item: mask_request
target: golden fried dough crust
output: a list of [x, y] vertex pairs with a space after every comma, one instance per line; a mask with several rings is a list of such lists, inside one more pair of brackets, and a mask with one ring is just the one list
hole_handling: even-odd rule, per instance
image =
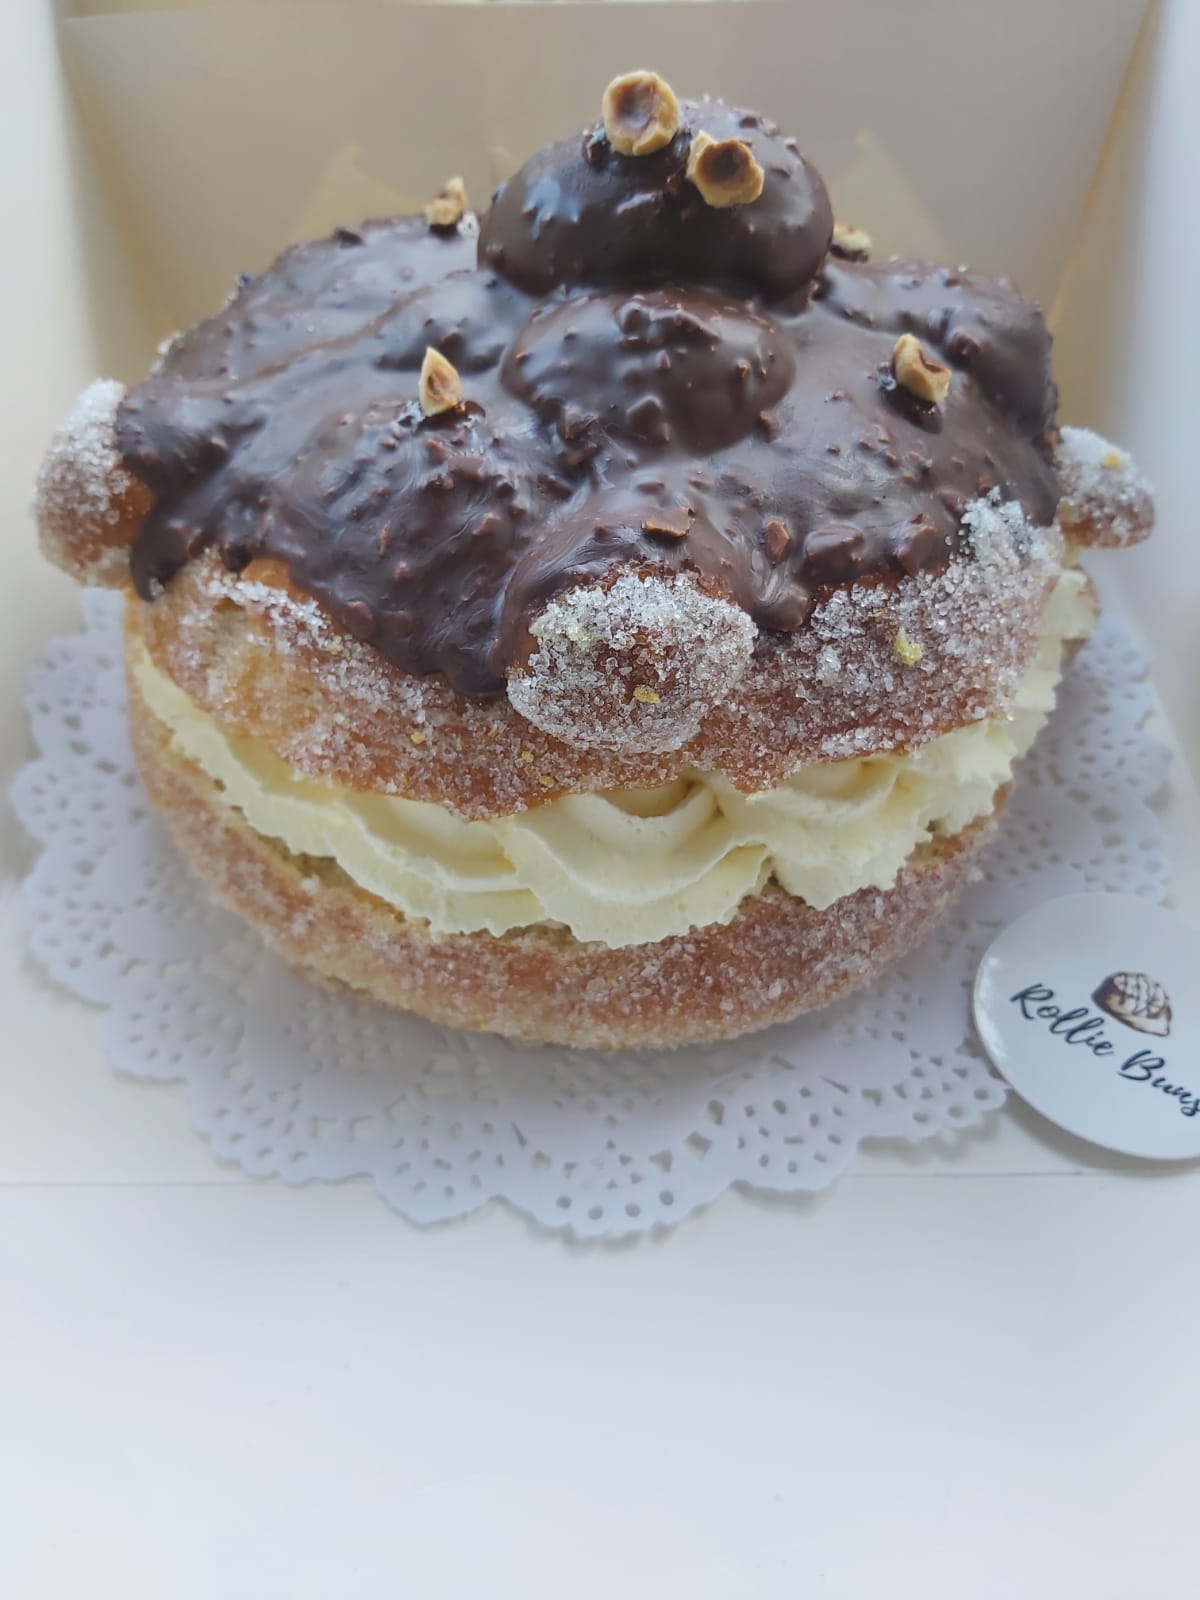
[[[889, 592], [842, 591], [830, 600], [826, 638], [818, 616], [804, 633], [753, 658], [738, 686], [678, 751], [635, 753], [569, 744], [534, 727], [505, 700], [471, 701], [455, 694], [442, 679], [407, 676], [373, 650], [338, 631], [314, 602], [295, 592], [280, 567], [256, 562], [236, 578], [209, 556], [194, 562], [152, 603], [130, 597], [130, 628], [144, 640], [152, 658], [197, 704], [231, 730], [264, 740], [278, 756], [312, 779], [444, 804], [469, 819], [507, 815], [563, 793], [658, 785], [689, 771], [719, 771], [747, 792], [772, 787], [803, 762], [917, 748], [950, 728], [1005, 711], [1036, 645], [1043, 598], [1059, 567], [1050, 559], [1002, 604], [989, 604], [969, 579], [955, 592], [945, 576], [905, 582]], [[897, 652], [896, 639], [922, 650], [918, 662], [904, 661]]]

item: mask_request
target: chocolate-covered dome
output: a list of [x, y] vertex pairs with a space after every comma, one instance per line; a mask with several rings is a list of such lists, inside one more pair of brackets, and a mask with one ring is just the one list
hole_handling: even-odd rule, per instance
[[[497, 193], [480, 229], [479, 260], [531, 294], [542, 295], [562, 286], [608, 284], [729, 286], [772, 302], [806, 292], [828, 252], [833, 224], [829, 199], [820, 175], [800, 155], [796, 144], [761, 116], [706, 99], [682, 103], [679, 129], [667, 145], [645, 156], [619, 155], [601, 124], [537, 152]], [[762, 173], [762, 193], [750, 204], [712, 205], [687, 174], [693, 142], [701, 132], [715, 143], [745, 144]]]
[[[686, 574], [746, 613], [764, 637], [801, 629], [819, 592], [858, 581], [894, 584], [972, 556], [961, 515], [971, 501], [995, 492], [1039, 525], [1053, 519], [1059, 488], [1050, 448], [1056, 396], [1049, 374], [1049, 341], [1041, 314], [1006, 282], [906, 261], [870, 264], [861, 234], [830, 251], [832, 219], [824, 185], [790, 140], [762, 117], [709, 100], [679, 102], [653, 74], [634, 74], [610, 87], [603, 122], [536, 154], [500, 191], [476, 230], [456, 184], [426, 216], [373, 222], [285, 252], [263, 276], [243, 279], [226, 307], [175, 341], [155, 374], [125, 397], [116, 422], [123, 464], [153, 495], [131, 555], [135, 585], [149, 599], [187, 562], [211, 547], [235, 573], [256, 557], [273, 558], [346, 629], [411, 674], [438, 674], [472, 697], [499, 693], [527, 658], [533, 612], [579, 583], [612, 583], [623, 571]], [[441, 374], [437, 405], [426, 394], [431, 369]]]

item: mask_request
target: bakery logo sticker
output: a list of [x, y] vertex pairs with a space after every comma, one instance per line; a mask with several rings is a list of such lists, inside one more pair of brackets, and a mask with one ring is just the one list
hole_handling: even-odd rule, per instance
[[1170, 1034], [1172, 1013], [1167, 994], [1162, 984], [1145, 974], [1117, 972], [1109, 976], [1092, 994], [1093, 1003], [1126, 1026], [1139, 1032], [1164, 1037]]
[[1200, 933], [1173, 912], [1134, 897], [1084, 894], [1048, 901], [1025, 914], [1000, 933], [983, 958], [975, 983], [974, 1011], [979, 1037], [999, 1072], [1030, 1105], [1065, 1130], [1107, 1148], [1148, 1159], [1177, 1160], [1200, 1158], [1200, 1009], [1190, 1002], [1200, 965]]
[[[1104, 1018], [1091, 1013], [1086, 1005], [1064, 1009], [1052, 988], [1036, 982], [1011, 994], [1010, 1000], [1025, 1021], [1046, 1022], [1049, 1034], [1068, 1047], [1083, 1045], [1092, 1057], [1120, 1057], [1121, 1051], [1106, 1034]], [[1116, 974], [1099, 987], [1092, 997], [1096, 1006], [1129, 1027], [1144, 1033], [1169, 1034], [1171, 1013], [1163, 988], [1141, 974]], [[1145, 1084], [1175, 1100], [1182, 1116], [1195, 1117], [1200, 1110], [1200, 1094], [1168, 1079], [1166, 1058], [1145, 1047], [1126, 1056], [1117, 1066], [1118, 1075], [1127, 1081]], [[1116, 986], [1123, 984], [1129, 986], [1123, 991]]]

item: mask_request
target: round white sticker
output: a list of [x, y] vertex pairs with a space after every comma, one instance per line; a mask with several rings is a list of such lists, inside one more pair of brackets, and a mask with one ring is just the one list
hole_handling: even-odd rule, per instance
[[979, 1036], [998, 1070], [1021, 1097], [1059, 1127], [1106, 1148], [1149, 1159], [1172, 1160], [1200, 1157], [1200, 933], [1170, 912], [1134, 897], [1083, 893], [1049, 901], [1023, 915], [1000, 934], [984, 956], [974, 986], [974, 1013]]

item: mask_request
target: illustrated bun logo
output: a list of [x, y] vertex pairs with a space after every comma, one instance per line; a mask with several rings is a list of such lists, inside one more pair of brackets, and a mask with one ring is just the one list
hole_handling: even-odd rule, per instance
[[1172, 1015], [1167, 993], [1160, 983], [1143, 973], [1122, 973], [1113, 974], [1106, 978], [1093, 993], [1092, 1000], [1098, 1007], [1123, 1024], [1142, 1033], [1163, 1037], [1169, 1035]]

